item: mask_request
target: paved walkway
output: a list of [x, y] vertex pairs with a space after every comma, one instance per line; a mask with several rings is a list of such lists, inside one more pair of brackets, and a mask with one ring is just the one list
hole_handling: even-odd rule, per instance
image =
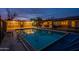
[[10, 31], [10, 33], [6, 33], [6, 34], [0, 46], [0, 51], [25, 51], [25, 50], [22, 44], [17, 40], [17, 36], [16, 32], [13, 32], [13, 35]]

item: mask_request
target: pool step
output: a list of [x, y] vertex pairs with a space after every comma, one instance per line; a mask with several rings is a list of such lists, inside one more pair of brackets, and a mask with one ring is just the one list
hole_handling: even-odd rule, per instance
[[34, 49], [30, 46], [28, 42], [26, 42], [23, 38], [24, 36], [20, 34], [18, 34], [18, 39], [25, 49], [27, 52], [27, 50], [30, 51], [34, 51]]

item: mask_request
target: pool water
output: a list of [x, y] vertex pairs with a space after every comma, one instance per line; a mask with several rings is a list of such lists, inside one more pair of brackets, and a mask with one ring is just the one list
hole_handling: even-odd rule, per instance
[[32, 29], [32, 31], [35, 31], [29, 34], [26, 32], [25, 33], [24, 35], [23, 33], [23, 39], [29, 43], [35, 50], [41, 50], [45, 48], [56, 41], [63, 37], [65, 34], [66, 33], [58, 32], [50, 31], [46, 30], [42, 30]]

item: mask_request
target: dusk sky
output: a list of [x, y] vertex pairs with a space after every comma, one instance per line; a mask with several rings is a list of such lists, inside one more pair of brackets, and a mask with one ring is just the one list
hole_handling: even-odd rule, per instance
[[[9, 9], [11, 13], [17, 12], [16, 13], [19, 15], [15, 18], [24, 19], [28, 19], [37, 17], [48, 18], [52, 17], [57, 18], [61, 18], [71, 16], [79, 16], [79, 8], [11, 8]], [[0, 15], [1, 15], [3, 19], [7, 18], [7, 13], [6, 8], [0, 8]]]

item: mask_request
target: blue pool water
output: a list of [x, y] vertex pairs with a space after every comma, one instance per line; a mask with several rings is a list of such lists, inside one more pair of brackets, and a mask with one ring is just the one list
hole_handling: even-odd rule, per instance
[[41, 50], [45, 48], [51, 44], [58, 40], [66, 34], [61, 32], [56, 32], [45, 30], [37, 30], [33, 29], [33, 31], [36, 31], [34, 33], [30, 34], [25, 33], [23, 36], [23, 39], [29, 43], [30, 43], [31, 46], [36, 50]]
[[76, 50], [74, 51], [79, 50], [79, 34], [77, 33], [69, 33], [61, 39], [52, 44], [44, 49], [42, 50], [47, 51], [70, 51], [74, 50]]

